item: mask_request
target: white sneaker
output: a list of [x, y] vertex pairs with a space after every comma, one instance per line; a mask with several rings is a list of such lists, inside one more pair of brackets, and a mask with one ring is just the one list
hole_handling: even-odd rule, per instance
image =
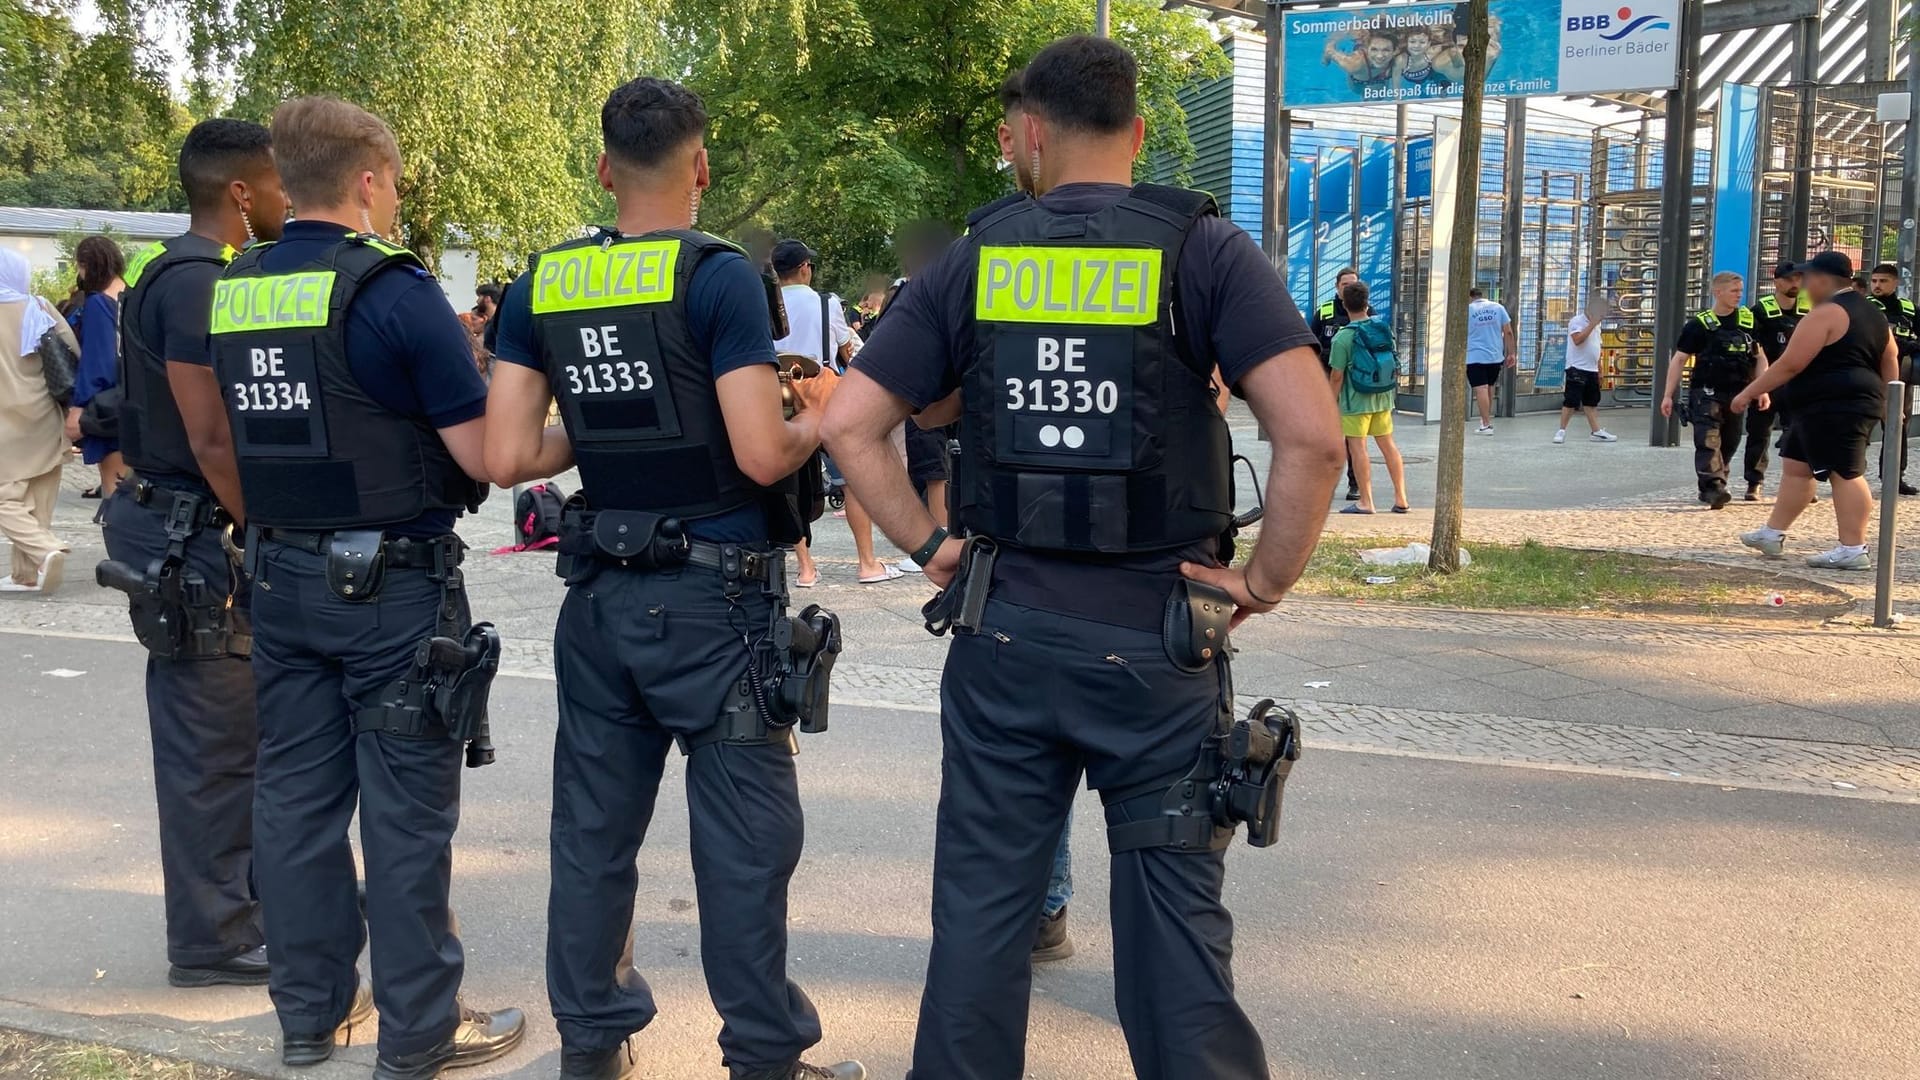
[[1617, 436], [1603, 429], [1591, 433], [1590, 438], [1595, 441], [1606, 443], [1618, 442]]
[[910, 556], [904, 557], [896, 564], [896, 568], [903, 573], [912, 574], [918, 574], [923, 573], [922, 568], [914, 562]]
[[36, 585], [26, 585], [14, 581], [11, 576], [0, 577], [0, 592], [38, 592], [40, 588]]
[[1740, 540], [1743, 545], [1761, 552], [1765, 556], [1771, 558], [1780, 558], [1784, 549], [1785, 534], [1764, 527], [1740, 534]]
[[1566, 431], [1562, 429], [1557, 431], [1552, 438], [1552, 443], [1557, 445], [1562, 444], [1566, 441]]
[[1839, 546], [1824, 553], [1807, 558], [1806, 565], [1813, 568], [1863, 571], [1871, 568], [1870, 559], [1865, 549], [1845, 546]]
[[57, 550], [48, 554], [39, 568], [39, 582], [38, 591], [49, 593], [56, 591], [63, 580], [66, 552]]
[[1477, 434], [1485, 436], [1490, 436], [1494, 434], [1494, 428], [1490, 425], [1483, 425], [1478, 428]]

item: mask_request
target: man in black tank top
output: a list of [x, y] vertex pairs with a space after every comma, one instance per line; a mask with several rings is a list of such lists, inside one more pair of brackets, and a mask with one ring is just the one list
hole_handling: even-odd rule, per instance
[[1811, 501], [1816, 480], [1831, 481], [1839, 532], [1839, 547], [1806, 559], [1809, 566], [1828, 569], [1869, 570], [1866, 532], [1873, 508], [1873, 492], [1864, 477], [1867, 444], [1884, 410], [1886, 386], [1898, 377], [1897, 353], [1885, 314], [1854, 287], [1852, 261], [1840, 252], [1823, 252], [1802, 266], [1805, 287], [1817, 305], [1795, 330], [1784, 355], [1731, 402], [1735, 412], [1742, 412], [1761, 396], [1786, 385], [1794, 408], [1794, 423], [1782, 440], [1783, 477], [1779, 495], [1766, 527], [1743, 534], [1740, 541], [1772, 558], [1781, 555], [1789, 528]]

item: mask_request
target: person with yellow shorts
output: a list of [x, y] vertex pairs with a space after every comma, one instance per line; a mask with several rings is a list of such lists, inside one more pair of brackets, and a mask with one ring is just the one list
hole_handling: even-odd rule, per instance
[[1331, 372], [1329, 376], [1339, 402], [1344, 435], [1359, 497], [1340, 513], [1368, 515], [1375, 513], [1366, 440], [1372, 437], [1381, 452], [1395, 492], [1393, 513], [1409, 512], [1403, 460], [1393, 439], [1393, 411], [1397, 389], [1397, 360], [1390, 330], [1384, 322], [1367, 316], [1369, 296], [1366, 284], [1357, 282], [1345, 286], [1339, 299], [1352, 320], [1336, 334], [1330, 348]]

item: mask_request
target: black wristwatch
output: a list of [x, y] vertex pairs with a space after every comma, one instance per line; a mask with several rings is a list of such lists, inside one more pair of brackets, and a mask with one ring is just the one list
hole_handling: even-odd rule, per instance
[[917, 550], [909, 556], [914, 563], [923, 568], [927, 566], [942, 545], [950, 536], [949, 530], [943, 526], [937, 526], [926, 542]]

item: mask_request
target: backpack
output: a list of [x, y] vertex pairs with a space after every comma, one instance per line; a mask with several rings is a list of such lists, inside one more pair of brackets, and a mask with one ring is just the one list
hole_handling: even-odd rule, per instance
[[516, 498], [514, 513], [515, 531], [520, 542], [510, 550], [526, 551], [543, 549], [557, 545], [565, 497], [558, 485], [548, 481], [524, 488]]
[[1398, 362], [1390, 330], [1376, 318], [1350, 324], [1353, 342], [1345, 378], [1357, 394], [1376, 394], [1398, 390]]

